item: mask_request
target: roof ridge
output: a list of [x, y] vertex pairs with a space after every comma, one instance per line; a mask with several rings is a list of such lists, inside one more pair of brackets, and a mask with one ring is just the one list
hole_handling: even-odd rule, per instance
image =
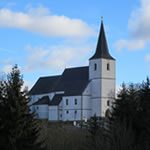
[[53, 75], [51, 76], [44, 76], [39, 78], [39, 79], [44, 78], [51, 78], [56, 77], [60, 77], [62, 75]]
[[88, 68], [90, 66], [82, 66], [78, 67], [75, 67], [67, 68], [66, 67], [64, 71], [68, 69], [73, 69], [84, 68]]

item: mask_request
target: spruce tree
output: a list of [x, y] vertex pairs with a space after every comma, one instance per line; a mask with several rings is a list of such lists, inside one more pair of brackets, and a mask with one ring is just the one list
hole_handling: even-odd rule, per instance
[[96, 114], [92, 117], [91, 118], [89, 121], [89, 129], [88, 130], [90, 134], [92, 139], [94, 140], [96, 137], [96, 135], [98, 131], [100, 128], [100, 121], [96, 115]]
[[[118, 125], [118, 129], [121, 128], [120, 133], [125, 129], [127, 134], [128, 132], [131, 138], [135, 137], [133, 141], [132, 139], [132, 143], [130, 143], [133, 148], [133, 149], [140, 150], [146, 150], [150, 149], [150, 82], [148, 77], [147, 81], [137, 85], [135, 84], [131, 84], [127, 87], [124, 83], [120, 92], [118, 96], [115, 100], [115, 102], [113, 106], [112, 117], [110, 120], [111, 128], [110, 132], [112, 132]], [[121, 141], [123, 144], [129, 140], [125, 138], [123, 139], [122, 138], [123, 136], [119, 138], [124, 141]], [[112, 137], [114, 137], [116, 133], [112, 133]]]
[[42, 148], [42, 144], [43, 143], [38, 140], [39, 139], [40, 129], [37, 120], [34, 119], [34, 113], [30, 112], [29, 104], [30, 100], [27, 95], [27, 91], [22, 89], [23, 83], [23, 79], [17, 66], [16, 64], [12, 69], [11, 73], [7, 75], [7, 81], [1, 81], [0, 84], [0, 142], [0, 149], [7, 150], [41, 150]]
[[146, 81], [147, 82], [143, 82], [140, 87], [139, 94], [139, 106], [137, 110], [137, 116], [135, 126], [136, 136], [138, 147], [139, 147], [144, 150], [146, 150], [150, 149], [150, 82], [148, 77]]
[[104, 128], [106, 121], [104, 118], [100, 118], [96, 116], [96, 114], [89, 120], [88, 127], [89, 136], [88, 139], [87, 148], [85, 149], [95, 150], [99, 150], [99, 149], [103, 150], [103, 149], [107, 150], [109, 145], [108, 144], [107, 134], [107, 130], [105, 126]]

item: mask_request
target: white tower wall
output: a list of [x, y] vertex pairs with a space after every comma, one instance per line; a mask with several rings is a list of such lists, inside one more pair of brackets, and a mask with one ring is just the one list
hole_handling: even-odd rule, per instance
[[89, 79], [91, 83], [90, 84], [91, 88], [90, 86], [91, 96], [91, 109], [92, 107], [91, 115], [94, 116], [92, 115], [96, 114], [96, 116], [101, 116], [101, 104], [100, 102], [101, 92], [100, 88], [101, 90], [100, 78], [101, 66], [100, 59], [92, 59], [94, 60], [90, 60], [89, 63]]
[[108, 108], [109, 108], [108, 103], [112, 103], [111, 102], [114, 96], [115, 90], [115, 60], [109, 59], [100, 58], [98, 59], [94, 59], [90, 60], [89, 65], [89, 77], [91, 84], [91, 90], [90, 88], [91, 94], [91, 99], [92, 117], [95, 113], [98, 116], [105, 116], [105, 113]]
[[100, 81], [101, 85], [101, 116], [105, 116], [105, 113], [108, 108], [109, 108], [108, 104], [109, 102], [109, 106], [110, 105], [115, 95], [115, 60], [105, 59], [101, 59], [101, 74], [100, 78], [101, 82]]

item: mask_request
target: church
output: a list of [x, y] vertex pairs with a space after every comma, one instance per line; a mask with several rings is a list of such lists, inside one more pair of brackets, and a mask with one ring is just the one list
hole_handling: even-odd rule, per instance
[[37, 118], [42, 119], [46, 119], [49, 121], [72, 121], [87, 120], [91, 117], [96, 114], [96, 116], [101, 117], [105, 117], [109, 112], [109, 108], [113, 99], [115, 96], [115, 59], [110, 55], [108, 47], [104, 29], [103, 21], [102, 19], [96, 50], [93, 56], [89, 60], [89, 65], [87, 66], [71, 68], [66, 68], [61, 75], [54, 76], [40, 77], [32, 88], [29, 92], [31, 99], [31, 110], [36, 112]]

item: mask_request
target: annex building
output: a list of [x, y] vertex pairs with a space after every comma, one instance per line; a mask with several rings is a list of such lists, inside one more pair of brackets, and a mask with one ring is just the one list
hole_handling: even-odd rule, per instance
[[114, 97], [115, 93], [115, 59], [110, 55], [107, 44], [104, 28], [103, 21], [101, 21], [101, 27], [96, 50], [94, 54], [89, 60], [89, 64], [88, 66], [72, 68], [66, 68], [61, 75], [56, 76], [40, 77], [38, 80], [29, 92], [29, 94], [32, 100], [32, 104], [31, 109], [37, 113], [37, 117], [41, 119], [47, 119], [50, 121], [67, 121], [82, 120], [86, 120], [95, 114], [98, 116], [103, 117], [108, 113], [111, 102]]

